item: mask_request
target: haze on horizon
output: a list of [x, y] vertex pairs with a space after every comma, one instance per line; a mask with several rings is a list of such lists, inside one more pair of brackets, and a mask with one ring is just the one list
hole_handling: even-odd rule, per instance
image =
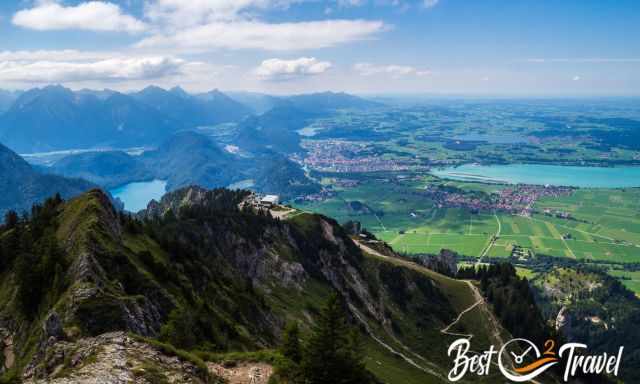
[[361, 0], [204, 0], [192, 1], [168, 0], [120, 0], [98, 1], [60, 0], [7, 0], [0, 5], [0, 89], [25, 89], [57, 83], [73, 89], [112, 89], [121, 91], [138, 90], [152, 84], [167, 88], [179, 85], [192, 92], [214, 89], [255, 91], [276, 94], [307, 93], [327, 90], [371, 94], [387, 93], [540, 96], [619, 96], [640, 95], [640, 45], [629, 43], [631, 37], [640, 35], [640, 3], [633, 1], [569, 1]]

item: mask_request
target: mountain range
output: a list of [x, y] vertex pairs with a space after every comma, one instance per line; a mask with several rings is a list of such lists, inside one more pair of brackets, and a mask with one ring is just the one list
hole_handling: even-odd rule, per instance
[[[72, 149], [150, 147], [142, 156], [132, 156], [119, 150], [80, 153], [59, 159], [52, 167], [37, 170], [72, 178], [81, 178], [104, 188], [110, 188], [131, 182], [159, 178], [168, 181], [168, 191], [194, 184], [210, 188], [221, 187], [240, 182], [262, 192], [279, 194], [285, 199], [319, 191], [319, 186], [305, 175], [300, 166], [287, 158], [290, 154], [302, 151], [298, 130], [305, 127], [309, 121], [337, 109], [358, 109], [374, 108], [380, 105], [348, 94], [327, 92], [307, 95], [281, 96], [236, 92], [230, 97], [217, 90], [192, 95], [178, 87], [167, 90], [153, 86], [128, 94], [110, 90], [71, 90], [58, 85], [19, 92], [0, 91], [0, 143], [20, 153], [48, 152]], [[42, 194], [32, 193], [28, 199], [17, 199], [17, 192], [6, 194], [0, 209], [27, 208]], [[233, 123], [228, 143], [215, 138], [218, 132], [213, 126], [222, 123]], [[224, 150], [225, 143], [240, 148], [242, 155]], [[65, 197], [72, 196], [71, 190], [59, 186]], [[212, 134], [207, 138], [199, 132]], [[31, 191], [35, 190], [35, 183], [31, 183]], [[57, 184], [64, 178], [57, 178]]]
[[271, 109], [279, 107], [295, 108], [306, 113], [321, 113], [343, 108], [370, 108], [380, 105], [348, 94], [327, 92], [315, 94], [281, 97], [253, 94], [236, 93], [236, 97], [249, 103], [245, 105], [217, 90], [196, 94], [190, 94], [178, 87], [167, 90], [152, 85], [140, 91], [127, 94], [110, 90], [95, 91], [86, 89], [75, 91], [59, 86], [47, 86], [26, 91], [21, 93], [0, 91], [0, 141], [13, 150], [21, 153], [40, 152], [69, 149], [104, 147], [120, 148], [157, 145], [172, 134], [182, 130], [214, 126], [221, 123], [242, 122], [246, 117], [260, 113], [268, 113]]
[[275, 96], [266, 94], [251, 92], [227, 92], [228, 96], [252, 109], [255, 114], [262, 114], [277, 107], [293, 107], [299, 110], [315, 113], [332, 111], [342, 109], [371, 109], [381, 107], [385, 105], [376, 101], [364, 99], [356, 96], [341, 92], [332, 92], [328, 91], [318, 93], [294, 95], [290, 96]]
[[19, 96], [21, 92], [17, 92], [2, 90], [0, 88], [0, 114], [4, 113], [7, 109], [8, 110], [15, 101]]
[[58, 193], [65, 198], [70, 198], [97, 186], [95, 184], [79, 179], [70, 179], [55, 175], [43, 174], [37, 171], [22, 158], [6, 147], [0, 144], [0, 216], [8, 210], [13, 210], [19, 213], [30, 210], [33, 204], [42, 202], [46, 198]]
[[210, 126], [229, 121], [238, 121], [251, 114], [251, 109], [234, 100], [217, 90], [195, 95], [190, 95], [181, 88], [175, 87], [168, 91], [158, 87], [150, 86], [139, 92], [131, 93], [131, 97], [140, 102], [153, 107], [159, 112], [164, 114], [176, 121], [180, 121], [187, 127]]
[[120, 93], [112, 93], [104, 99], [89, 93], [77, 93], [59, 86], [51, 86], [40, 89], [34, 89], [21, 94], [13, 104], [0, 118], [0, 142], [18, 152], [40, 152], [65, 149], [105, 146], [128, 147], [155, 143], [177, 130], [184, 127], [181, 122], [172, 119], [162, 114], [152, 107], [137, 101], [131, 97]]

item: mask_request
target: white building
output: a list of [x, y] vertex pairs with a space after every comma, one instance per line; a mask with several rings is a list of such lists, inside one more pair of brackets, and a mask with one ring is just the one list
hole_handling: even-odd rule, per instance
[[264, 206], [271, 207], [279, 204], [279, 196], [277, 195], [267, 195], [263, 197], [262, 197], [260, 201], [260, 204]]

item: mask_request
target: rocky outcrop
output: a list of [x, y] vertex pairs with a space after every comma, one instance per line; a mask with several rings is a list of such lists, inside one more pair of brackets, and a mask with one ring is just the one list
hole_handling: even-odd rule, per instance
[[23, 375], [24, 383], [33, 384], [83, 384], [106, 383], [112, 384], [137, 383], [143, 384], [152, 383], [194, 383], [216, 382], [214, 378], [193, 363], [168, 354], [158, 348], [132, 338], [123, 332], [112, 332], [89, 338], [84, 338], [75, 342], [61, 341], [52, 342], [47, 347], [44, 360], [37, 366], [31, 366]]
[[190, 186], [176, 191], [165, 194], [160, 201], [152, 200], [148, 205], [146, 210], [140, 213], [142, 217], [151, 218], [164, 216], [168, 211], [172, 211], [174, 214], [178, 214], [181, 208], [201, 204], [206, 200], [207, 194], [207, 190], [198, 186]]
[[[71, 201], [61, 215], [62, 225], [58, 231], [58, 237], [73, 261], [67, 273], [69, 279], [72, 283], [64, 300], [58, 305], [61, 311], [56, 317], [62, 324], [77, 324], [86, 332], [93, 335], [112, 330], [125, 330], [148, 336], [158, 335], [163, 319], [175, 305], [170, 295], [160, 285], [150, 282], [143, 296], [130, 299], [121, 282], [114, 282], [113, 266], [135, 274], [136, 268], [126, 255], [127, 251], [122, 244], [123, 230], [108, 197], [101, 190], [93, 190], [79, 198]], [[139, 279], [145, 279], [142, 274]]]

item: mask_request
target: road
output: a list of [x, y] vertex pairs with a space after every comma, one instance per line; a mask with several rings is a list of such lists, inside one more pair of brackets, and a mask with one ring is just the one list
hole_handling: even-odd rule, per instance
[[500, 236], [501, 232], [501, 223], [498, 216], [496, 212], [494, 210], [494, 216], [496, 219], [498, 225], [496, 233], [492, 238], [485, 248], [483, 252], [481, 254], [476, 263], [476, 266], [479, 266], [483, 257], [487, 256], [486, 255], [495, 243]]

